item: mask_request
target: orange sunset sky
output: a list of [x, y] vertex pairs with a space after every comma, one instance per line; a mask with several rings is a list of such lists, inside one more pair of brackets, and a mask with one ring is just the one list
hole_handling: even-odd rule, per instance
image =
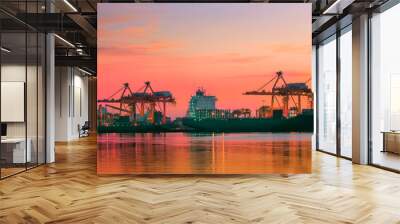
[[177, 117], [186, 115], [189, 100], [198, 87], [203, 87], [207, 93], [217, 97], [217, 108], [224, 109], [250, 108], [252, 111], [269, 101], [266, 97], [241, 95], [243, 92], [257, 89], [272, 78], [276, 71], [283, 70], [287, 82], [305, 82], [311, 75], [311, 4], [264, 4], [260, 3], [222, 4], [182, 4], [160, 3], [126, 4], [106, 4], [98, 4], [98, 99], [108, 98], [127, 81], [134, 92], [143, 86], [145, 81], [150, 81], [155, 91], [171, 91], [177, 101], [176, 105], [168, 105], [167, 116]]

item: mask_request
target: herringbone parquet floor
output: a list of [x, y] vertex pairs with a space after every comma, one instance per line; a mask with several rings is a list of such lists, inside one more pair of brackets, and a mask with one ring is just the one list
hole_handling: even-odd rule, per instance
[[100, 177], [96, 175], [96, 141], [93, 137], [80, 141], [57, 145], [57, 163], [40, 167], [22, 174], [0, 181], [0, 223], [174, 223], [347, 223], [400, 223], [400, 175], [367, 166], [353, 165], [348, 161], [318, 152], [313, 152], [313, 175], [249, 175], [227, 176], [136, 176]]

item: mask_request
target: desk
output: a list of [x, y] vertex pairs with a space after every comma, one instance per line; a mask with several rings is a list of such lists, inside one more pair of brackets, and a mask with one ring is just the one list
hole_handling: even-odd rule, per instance
[[[1, 143], [2, 151], [1, 153], [3, 158], [7, 161], [5, 162], [17, 164], [22, 163], [31, 162], [31, 156], [32, 158], [31, 151], [31, 139], [29, 139], [29, 137], [25, 143], [25, 138], [7, 138], [5, 139], [1, 139]], [[28, 142], [27, 147], [25, 152], [25, 147], [26, 143], [27, 142]]]
[[400, 131], [387, 131], [385, 132], [381, 132], [383, 135], [383, 151], [381, 152], [390, 152], [398, 154], [400, 154]]

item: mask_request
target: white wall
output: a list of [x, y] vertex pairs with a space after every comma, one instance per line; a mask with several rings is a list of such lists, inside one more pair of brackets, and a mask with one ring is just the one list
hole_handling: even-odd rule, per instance
[[[26, 69], [25, 65], [11, 64], [7, 64], [9, 65], [2, 65], [1, 68], [1, 81], [12, 81], [25, 82]], [[7, 123], [7, 137], [25, 137], [25, 122], [10, 122], [12, 123]], [[6, 108], [1, 108], [2, 110], [6, 110]]]
[[72, 96], [74, 100], [73, 104], [74, 108], [71, 109], [72, 113], [71, 126], [72, 128], [71, 133], [73, 137], [74, 138], [79, 137], [79, 134], [77, 126], [79, 125], [83, 125], [85, 121], [88, 121], [88, 78], [82, 76], [82, 73], [79, 73], [77, 76], [75, 72], [74, 78], [74, 82], [73, 84], [74, 86], [73, 91], [74, 96]]
[[83, 125], [85, 121], [88, 121], [88, 78], [81, 72], [75, 68], [69, 67], [56, 67], [55, 98], [55, 141], [67, 141], [79, 138], [78, 125]]
[[68, 140], [69, 127], [68, 123], [69, 111], [69, 106], [68, 102], [69, 100], [68, 89], [70, 84], [69, 69], [66, 67], [56, 67], [55, 70], [55, 141], [63, 141]]
[[[36, 67], [32, 66], [25, 67], [25, 65], [11, 64], [6, 64], [1, 66], [1, 81], [8, 82], [15, 82], [13, 81], [22, 82], [26, 82], [26, 72], [28, 72], [28, 78], [27, 99], [27, 107], [32, 108], [36, 111], [37, 103], [36, 83], [37, 81], [32, 78], [30, 74], [36, 74]], [[25, 122], [7, 122], [7, 131], [8, 137], [25, 137]], [[36, 131], [36, 125], [37, 115], [27, 108], [28, 113], [27, 114], [27, 118], [29, 123], [28, 125], [28, 129], [32, 127]], [[2, 108], [2, 110], [7, 110], [7, 108]], [[29, 134], [28, 132], [28, 137], [30, 137]]]

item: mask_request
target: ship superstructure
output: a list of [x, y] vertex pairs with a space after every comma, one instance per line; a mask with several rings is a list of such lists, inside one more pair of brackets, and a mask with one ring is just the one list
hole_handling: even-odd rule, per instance
[[188, 108], [187, 115], [186, 116], [190, 118], [196, 118], [196, 116], [198, 116], [200, 112], [204, 113], [204, 111], [212, 111], [216, 110], [216, 100], [217, 100], [215, 96], [207, 95], [206, 94], [205, 90], [201, 88], [199, 88], [194, 96], [192, 96], [189, 102], [189, 106]]

